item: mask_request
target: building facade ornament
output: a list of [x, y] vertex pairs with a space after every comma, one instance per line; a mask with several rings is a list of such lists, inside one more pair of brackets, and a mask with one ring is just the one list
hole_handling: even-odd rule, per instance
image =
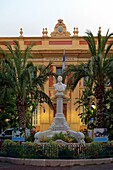
[[43, 28], [42, 35], [43, 37], [47, 37], [48, 36], [48, 32], [47, 28]]
[[74, 36], [78, 36], [79, 31], [78, 30], [78, 26], [76, 29], [75, 26], [73, 32]]
[[71, 33], [70, 35], [70, 32], [68, 32], [65, 24], [64, 24], [62, 19], [59, 19], [57, 24], [55, 25], [54, 30], [51, 34], [51, 37], [70, 37]]
[[20, 37], [23, 37], [23, 31], [21, 27], [20, 30]]

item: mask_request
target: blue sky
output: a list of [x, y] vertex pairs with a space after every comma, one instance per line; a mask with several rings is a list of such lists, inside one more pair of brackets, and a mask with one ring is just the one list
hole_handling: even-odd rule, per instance
[[21, 27], [23, 28], [24, 36], [38, 36], [36, 37], [42, 36], [42, 29], [46, 27], [47, 27], [49, 34], [48, 32], [48, 36], [54, 29], [55, 24], [56, 24], [58, 19], [63, 19], [67, 27], [67, 31], [69, 31], [72, 35], [73, 29], [74, 27], [78, 27], [79, 31], [79, 35], [81, 36], [85, 35], [85, 31], [88, 29], [92, 31], [94, 35], [97, 35], [98, 29], [101, 25], [102, 29], [102, 33], [105, 34], [108, 28], [110, 28], [110, 32], [113, 32], [113, 0], [0, 0], [0, 37], [9, 36], [19, 36], [19, 32]]

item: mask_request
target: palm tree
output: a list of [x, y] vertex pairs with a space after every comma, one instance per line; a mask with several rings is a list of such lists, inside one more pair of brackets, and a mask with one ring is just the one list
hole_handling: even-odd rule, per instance
[[84, 81], [85, 85], [84, 90], [82, 92], [82, 96], [81, 94], [80, 98], [75, 98], [76, 101], [75, 101], [74, 105], [77, 105], [76, 109], [77, 111], [80, 107], [82, 108], [80, 113], [78, 114], [82, 122], [83, 122], [88, 125], [86, 126], [89, 128], [91, 124], [91, 119], [93, 119], [94, 120], [93, 123], [93, 127], [94, 125], [95, 120], [96, 110], [94, 106], [93, 107], [94, 103], [94, 96], [92, 90], [92, 81], [89, 80], [91, 80], [88, 76], [86, 80], [85, 78], [85, 83]]
[[109, 29], [106, 34], [106, 36], [103, 36], [101, 35], [101, 31], [98, 32], [97, 41], [97, 43], [91, 31], [87, 31], [86, 34], [88, 35], [84, 37], [88, 45], [91, 56], [90, 60], [86, 63], [82, 63], [79, 65], [70, 65], [64, 72], [63, 78], [64, 77], [65, 79], [67, 75], [71, 74], [69, 79], [68, 82], [68, 87], [70, 86], [73, 91], [80, 79], [88, 76], [92, 82], [92, 86], [96, 100], [96, 110], [97, 108], [96, 117], [96, 127], [103, 127], [103, 103], [105, 92], [105, 84], [108, 79], [110, 79], [110, 81], [113, 81], [112, 79], [113, 69], [113, 56], [110, 56], [108, 59], [108, 54], [113, 44], [112, 41], [108, 46], [107, 43], [109, 39], [113, 34], [113, 33], [109, 34]]
[[13, 92], [10, 88], [8, 82], [9, 80], [10, 82], [10, 79], [8, 80], [7, 70], [5, 66], [5, 62], [2, 60], [0, 60], [0, 129], [4, 129], [8, 126], [9, 122], [11, 127], [12, 126], [17, 123], [16, 119], [17, 117], [15, 107], [16, 109], [15, 101], [15, 97], [13, 96], [15, 96]]
[[20, 50], [20, 46], [18, 42], [16, 41], [14, 41], [14, 45], [12, 49], [12, 47], [9, 43], [5, 44], [5, 45], [9, 51], [7, 53], [3, 50], [1, 50], [3, 56], [2, 59], [3, 60], [5, 61], [5, 67], [7, 71], [7, 76], [10, 81], [8, 79], [8, 84], [9, 86], [13, 91], [16, 97], [16, 107], [19, 119], [19, 127], [26, 128], [26, 114], [28, 107], [33, 103], [30, 101], [38, 100], [38, 102], [44, 102], [48, 103], [51, 108], [53, 107], [52, 103], [49, 97], [45, 94], [43, 90], [44, 84], [46, 81], [49, 75], [52, 75], [52, 72], [50, 68], [51, 66], [51, 64], [47, 64], [49, 65], [45, 67], [43, 65], [42, 69], [42, 73], [44, 74], [39, 73], [41, 74], [37, 75], [37, 69], [33, 64], [28, 62], [28, 57], [29, 59], [32, 55], [31, 54], [31, 50], [33, 45], [29, 46], [28, 45], [24, 51], [22, 51]]

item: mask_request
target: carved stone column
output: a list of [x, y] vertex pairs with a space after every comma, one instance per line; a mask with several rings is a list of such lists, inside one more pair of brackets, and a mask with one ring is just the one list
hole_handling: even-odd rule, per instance
[[57, 92], [56, 95], [56, 104], [57, 102], [56, 107], [56, 112], [55, 117], [53, 121], [51, 126], [50, 126], [49, 130], [56, 131], [61, 131], [59, 130], [63, 131], [66, 131], [70, 129], [70, 128], [67, 124], [66, 120], [63, 113], [63, 99], [64, 95], [63, 92]]

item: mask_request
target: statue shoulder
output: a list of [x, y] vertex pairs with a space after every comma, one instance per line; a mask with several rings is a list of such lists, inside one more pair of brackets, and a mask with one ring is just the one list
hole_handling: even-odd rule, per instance
[[66, 85], [62, 83], [56, 83], [58, 84], [54, 84], [54, 86], [55, 90], [60, 91], [64, 91], [66, 87]]

